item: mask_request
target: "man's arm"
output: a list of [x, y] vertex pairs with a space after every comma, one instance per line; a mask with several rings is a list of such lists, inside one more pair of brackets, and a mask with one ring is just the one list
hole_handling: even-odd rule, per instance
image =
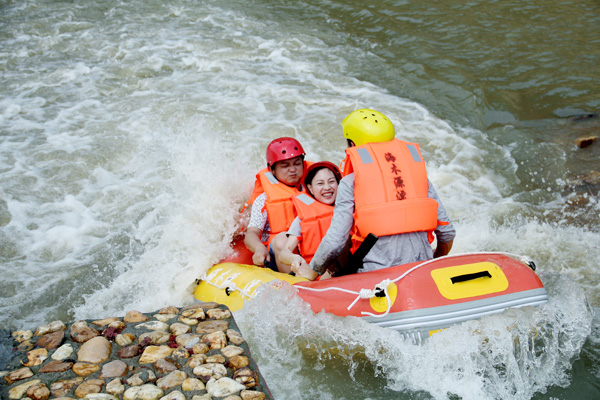
[[252, 205], [250, 220], [245, 234], [244, 243], [249, 250], [253, 253], [253, 264], [260, 266], [264, 266], [265, 259], [269, 262], [269, 257], [268, 250], [261, 240], [267, 221], [266, 211], [263, 210], [266, 199], [266, 194], [263, 193], [257, 197]]
[[448, 242], [438, 242], [437, 245], [436, 249], [434, 253], [434, 258], [438, 258], [443, 256], [448, 255], [452, 247], [453, 243], [454, 240], [452, 240]]
[[249, 250], [253, 253], [253, 263], [258, 266], [264, 266], [264, 261], [269, 259], [268, 251], [265, 245], [261, 242], [260, 238], [262, 235], [262, 230], [254, 227], [248, 227], [244, 239], [244, 243]]

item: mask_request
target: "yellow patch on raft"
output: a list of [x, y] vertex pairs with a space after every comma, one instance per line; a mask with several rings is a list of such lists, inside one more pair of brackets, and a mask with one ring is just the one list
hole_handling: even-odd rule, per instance
[[[248, 299], [242, 292], [252, 296], [256, 289], [264, 283], [269, 282], [274, 280], [285, 281], [291, 284], [308, 281], [307, 279], [299, 278], [294, 276], [273, 271], [267, 268], [263, 268], [251, 265], [232, 263], [221, 263], [210, 268], [206, 275], [206, 280], [201, 280], [194, 290], [194, 295], [197, 300], [208, 302], [215, 302], [227, 305], [231, 311], [236, 311], [243, 308], [244, 301]], [[231, 287], [233, 283], [236, 287], [242, 290], [226, 290], [225, 287]]]

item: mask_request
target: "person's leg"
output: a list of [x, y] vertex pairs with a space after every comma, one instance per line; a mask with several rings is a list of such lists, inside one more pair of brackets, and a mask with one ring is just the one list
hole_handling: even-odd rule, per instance
[[283, 264], [285, 263], [280, 262], [279, 258], [279, 254], [286, 244], [287, 240], [286, 232], [282, 232], [275, 236], [271, 242], [270, 247], [270, 251], [274, 252], [274, 260], [276, 264], [276, 269], [279, 272], [286, 273], [286, 274], [291, 272], [291, 265]]
[[271, 246], [270, 244], [269, 247], [269, 259], [268, 261], [266, 257], [264, 263], [265, 268], [271, 269], [272, 270], [278, 272], [277, 265], [275, 259], [275, 255]]

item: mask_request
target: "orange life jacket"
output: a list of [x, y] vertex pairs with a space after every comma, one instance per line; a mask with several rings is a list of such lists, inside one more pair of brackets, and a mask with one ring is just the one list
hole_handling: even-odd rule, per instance
[[369, 233], [380, 236], [422, 231], [432, 232], [438, 226], [437, 213], [439, 203], [428, 197], [428, 181], [425, 164], [417, 144], [394, 139], [388, 142], [370, 143], [355, 147], [347, 148], [343, 174], [345, 176], [353, 172], [355, 176], [355, 204], [353, 234], [353, 252]]
[[298, 243], [299, 252], [307, 262], [311, 261], [321, 241], [325, 235], [331, 223], [334, 207], [331, 205], [324, 204], [316, 200], [308, 195], [303, 193], [296, 196], [292, 199], [294, 207], [301, 221], [300, 223], [302, 235]]
[[[265, 244], [269, 244], [273, 237], [279, 233], [287, 231], [296, 216], [292, 202], [292, 198], [297, 194], [302, 193], [303, 185], [300, 184], [296, 187], [290, 187], [278, 181], [267, 166], [258, 172], [256, 176], [255, 185], [250, 200], [246, 203], [245, 208], [253, 203], [258, 196], [264, 192], [267, 197], [265, 204], [265, 208], [267, 212], [270, 229], [269, 239]], [[310, 163], [305, 161], [304, 167], [305, 172]], [[304, 175], [300, 181], [304, 181]]]

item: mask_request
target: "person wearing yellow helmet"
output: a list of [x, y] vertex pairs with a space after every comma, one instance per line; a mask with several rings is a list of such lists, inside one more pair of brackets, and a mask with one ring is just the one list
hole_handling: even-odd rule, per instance
[[[342, 122], [343, 135], [347, 142], [346, 157], [344, 161], [343, 178], [339, 183], [334, 214], [329, 228], [310, 262], [303, 262], [293, 266], [292, 271], [298, 275], [312, 280], [323, 274], [325, 270], [339, 255], [350, 237], [352, 241], [351, 253], [360, 253], [360, 244], [373, 236], [378, 239], [365, 254], [359, 272], [374, 270], [447, 255], [452, 247], [456, 232], [433, 186], [427, 176], [424, 162], [418, 144], [396, 139], [394, 125], [383, 113], [368, 109], [360, 109], [349, 114]], [[431, 244], [437, 238], [437, 246], [434, 252]]]

